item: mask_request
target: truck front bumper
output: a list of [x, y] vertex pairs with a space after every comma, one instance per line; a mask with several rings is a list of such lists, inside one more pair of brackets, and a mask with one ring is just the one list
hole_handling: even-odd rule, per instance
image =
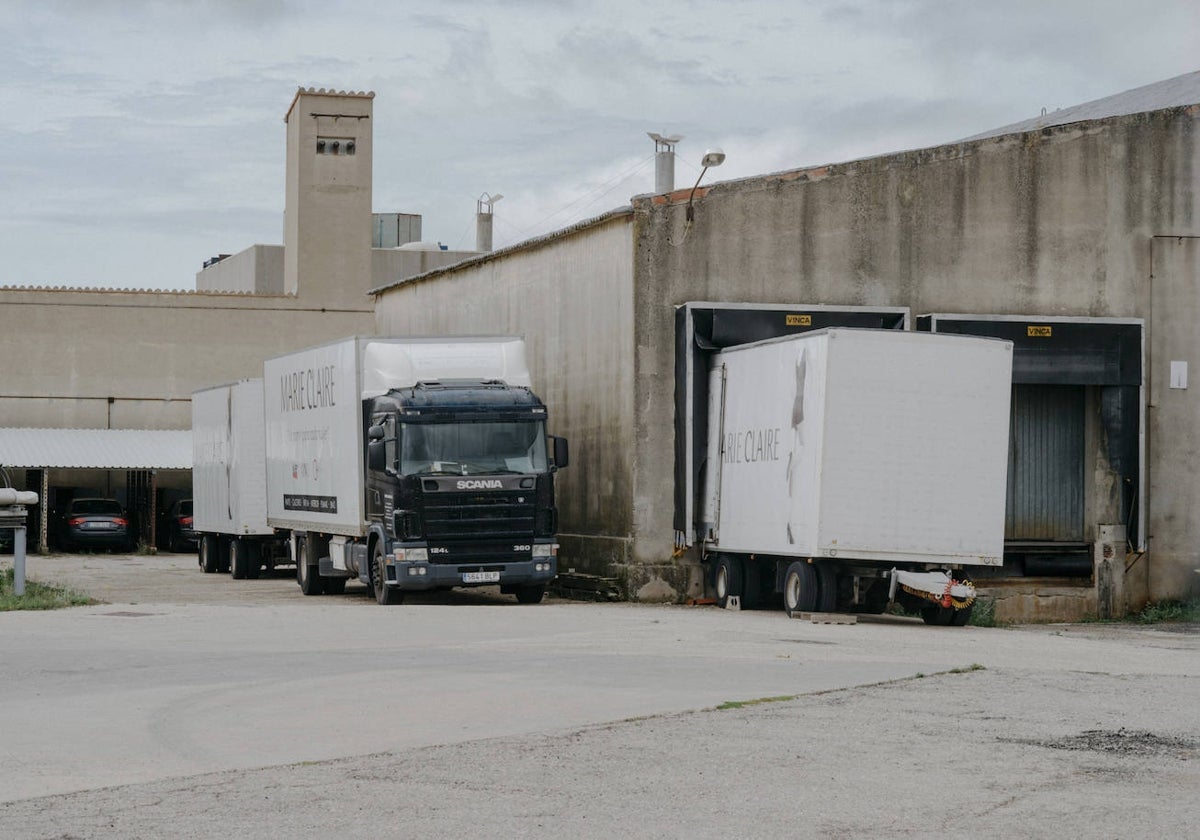
[[553, 580], [557, 573], [557, 558], [552, 556], [500, 563], [432, 563], [420, 561], [396, 561], [390, 558], [386, 570], [387, 583], [407, 591], [416, 591], [454, 587], [470, 587], [496, 585], [504, 587], [513, 586], [547, 584]]

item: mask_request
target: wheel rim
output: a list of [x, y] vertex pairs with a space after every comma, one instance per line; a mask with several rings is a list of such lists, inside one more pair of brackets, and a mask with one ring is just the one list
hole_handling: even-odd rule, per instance
[[791, 573], [787, 577], [785, 587], [785, 605], [789, 611], [794, 611], [797, 607], [799, 603], [801, 586], [798, 574]]
[[728, 569], [723, 563], [718, 566], [715, 584], [716, 594], [718, 599], [726, 599], [728, 592]]
[[382, 598], [384, 588], [383, 577], [381, 566], [381, 555], [375, 554], [372, 561], [371, 575], [372, 585], [377, 599]]

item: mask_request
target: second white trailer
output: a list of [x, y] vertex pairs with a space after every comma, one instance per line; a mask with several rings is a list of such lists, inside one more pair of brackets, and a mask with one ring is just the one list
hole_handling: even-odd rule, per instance
[[[782, 592], [788, 610], [879, 609], [898, 591], [930, 589], [928, 578], [904, 577], [903, 573], [1002, 565], [1003, 553], [1012, 344], [1000, 340], [882, 330], [831, 329], [729, 349], [715, 355], [710, 372], [710, 432], [705, 491], [706, 555], [713, 562], [718, 599], [736, 595], [752, 603]], [[943, 594], [926, 617], [933, 623], [964, 623], [970, 599], [961, 574], [932, 578]]]
[[194, 526], [198, 534], [200, 567], [206, 572], [230, 571], [235, 578], [257, 577], [264, 566], [271, 568], [288, 562], [282, 543], [267, 521], [263, 384], [262, 379], [247, 379], [198, 391], [192, 395]]

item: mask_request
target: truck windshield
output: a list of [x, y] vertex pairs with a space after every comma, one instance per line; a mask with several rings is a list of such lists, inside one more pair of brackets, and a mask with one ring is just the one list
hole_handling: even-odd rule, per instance
[[407, 475], [420, 474], [452, 474], [461, 475], [517, 473], [539, 473], [547, 471], [547, 453], [544, 422], [532, 421], [401, 424], [399, 439], [400, 457], [400, 472]]

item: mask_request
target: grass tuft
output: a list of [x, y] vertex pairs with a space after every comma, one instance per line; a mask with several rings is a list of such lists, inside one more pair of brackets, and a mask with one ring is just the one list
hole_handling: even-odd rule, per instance
[[15, 572], [11, 567], [0, 572], [0, 611], [33, 610], [43, 610], [56, 609], [74, 606], [86, 606], [97, 602], [87, 596], [62, 587], [48, 586], [26, 579], [25, 593], [19, 597], [14, 594]]
[[1163, 601], [1149, 604], [1138, 613], [1132, 616], [1130, 620], [1144, 624], [1173, 623], [1200, 623], [1200, 598], [1195, 598], [1185, 601]]
[[798, 695], [789, 695], [787, 696], [777, 696], [760, 698], [742, 701], [727, 701], [714, 708], [718, 711], [738, 709], [770, 703], [781, 702], [785, 702], [798, 699]]

